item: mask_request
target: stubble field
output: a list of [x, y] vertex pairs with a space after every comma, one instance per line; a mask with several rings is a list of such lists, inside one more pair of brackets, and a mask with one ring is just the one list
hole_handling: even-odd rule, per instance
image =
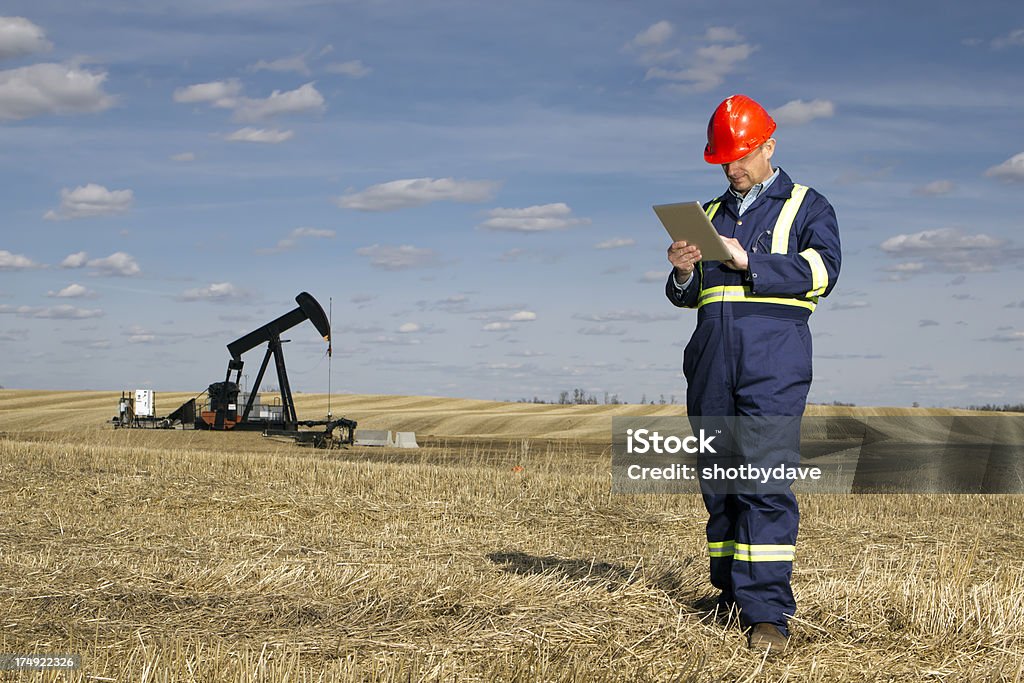
[[[767, 662], [747, 650], [739, 628], [717, 624], [707, 611], [715, 593], [707, 583], [702, 504], [696, 496], [611, 496], [607, 441], [611, 415], [678, 415], [676, 406], [541, 406], [409, 397], [334, 397], [332, 408], [370, 428], [414, 430], [424, 448], [414, 451], [357, 449], [317, 451], [248, 434], [111, 430], [103, 421], [115, 413], [117, 394], [0, 391], [0, 653], [77, 653], [83, 667], [72, 673], [0, 673], [11, 680], [210, 681], [535, 681], [1017, 681], [1024, 680], [1024, 503], [1016, 496], [804, 495], [794, 583], [799, 606], [790, 653]], [[325, 413], [326, 397], [299, 397], [302, 417]], [[189, 396], [160, 394], [162, 413]]]

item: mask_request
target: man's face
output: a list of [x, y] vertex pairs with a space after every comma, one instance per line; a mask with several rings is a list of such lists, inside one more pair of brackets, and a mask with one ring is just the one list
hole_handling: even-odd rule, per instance
[[721, 165], [729, 181], [732, 188], [739, 193], [747, 193], [753, 186], [766, 180], [772, 175], [773, 171], [771, 160], [775, 143], [774, 139], [770, 139], [747, 155], [733, 162]]

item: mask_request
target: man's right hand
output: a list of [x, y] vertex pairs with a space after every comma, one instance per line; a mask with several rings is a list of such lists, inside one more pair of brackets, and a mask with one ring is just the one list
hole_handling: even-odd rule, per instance
[[674, 276], [677, 282], [681, 284], [686, 282], [701, 259], [701, 254], [699, 248], [695, 245], [690, 245], [685, 241], [678, 241], [672, 243], [668, 249], [668, 260], [675, 268], [675, 272]]

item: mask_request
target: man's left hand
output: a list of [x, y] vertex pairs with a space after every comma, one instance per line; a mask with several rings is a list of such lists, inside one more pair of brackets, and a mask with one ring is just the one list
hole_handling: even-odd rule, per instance
[[737, 239], [722, 237], [723, 241], [733, 259], [726, 261], [722, 263], [733, 270], [744, 271], [748, 269], [748, 255]]

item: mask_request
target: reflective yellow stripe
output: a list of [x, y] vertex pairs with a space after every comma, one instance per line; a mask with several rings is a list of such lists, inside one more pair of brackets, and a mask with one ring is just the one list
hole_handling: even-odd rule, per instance
[[775, 561], [793, 562], [795, 555], [795, 545], [748, 544], [736, 543], [735, 548], [734, 559], [738, 561], [754, 562]]
[[698, 301], [698, 308], [710, 303], [719, 302], [742, 302], [775, 304], [800, 307], [813, 312], [816, 306], [816, 299], [810, 301], [792, 298], [772, 297], [754, 295], [748, 286], [718, 286], [701, 290]]
[[806, 296], [811, 297], [817, 296], [824, 293], [828, 285], [828, 272], [819, 253], [814, 248], [809, 248], [799, 253], [809, 264], [812, 272], [812, 289], [808, 292]]
[[706, 211], [707, 217], [708, 215], [709, 220], [713, 218], [717, 211], [720, 205], [720, 202], [714, 200], [708, 207]]
[[708, 549], [710, 557], [728, 557], [733, 556], [735, 543], [732, 539], [727, 541], [713, 542], [708, 542]]
[[808, 188], [795, 183], [791, 195], [784, 204], [777, 221], [773, 229], [771, 253], [776, 254], [788, 254], [789, 237], [795, 217], [802, 203]]

